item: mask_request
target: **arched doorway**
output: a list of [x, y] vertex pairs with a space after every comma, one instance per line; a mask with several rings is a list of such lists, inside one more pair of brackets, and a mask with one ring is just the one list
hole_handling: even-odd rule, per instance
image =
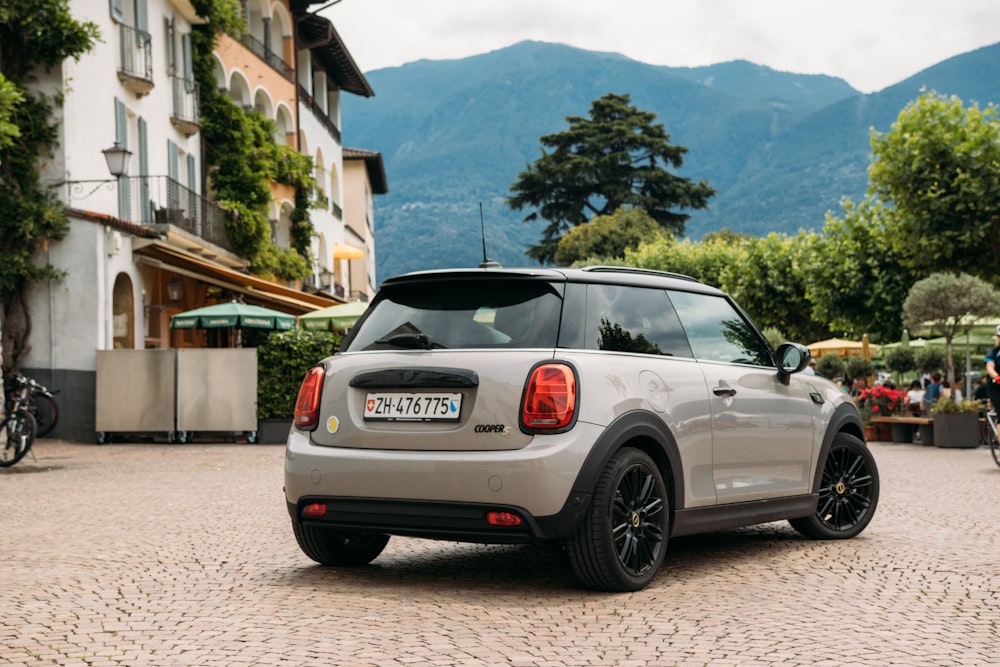
[[135, 349], [134, 334], [134, 303], [132, 281], [128, 275], [123, 273], [116, 276], [112, 297], [112, 315], [113, 349]]

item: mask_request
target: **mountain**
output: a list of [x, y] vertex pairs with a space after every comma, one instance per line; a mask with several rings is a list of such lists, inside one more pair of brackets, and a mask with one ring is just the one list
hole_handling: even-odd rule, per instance
[[674, 173], [695, 181], [707, 180], [718, 191], [706, 210], [692, 212], [685, 231], [692, 239], [722, 228], [759, 235], [821, 228], [827, 211], [839, 212], [842, 197], [862, 198], [867, 185], [870, 129], [886, 132], [905, 105], [926, 89], [961, 97], [966, 103], [1000, 101], [1000, 43], [954, 57], [881, 91], [865, 96], [837, 77], [780, 72], [742, 60], [695, 68], [675, 68], [643, 64], [618, 54], [589, 51], [558, 44], [522, 42], [506, 48], [459, 60], [417, 62], [365, 73], [376, 94], [374, 98], [341, 97], [345, 144], [382, 153], [390, 192], [375, 199], [375, 225], [378, 279], [413, 270], [477, 265], [483, 260], [483, 228], [488, 257], [511, 267], [534, 264], [524, 254], [525, 247], [538, 241], [545, 222], [522, 223], [528, 211], [512, 212], [504, 203], [517, 174], [540, 155], [539, 137], [567, 129], [566, 116], [587, 116], [592, 101], [608, 93], [630, 94], [633, 106], [655, 113], [675, 144], [688, 148], [683, 166]]

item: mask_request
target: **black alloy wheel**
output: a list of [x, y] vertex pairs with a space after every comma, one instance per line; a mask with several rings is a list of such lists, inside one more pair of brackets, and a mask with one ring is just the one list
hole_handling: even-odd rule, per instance
[[651, 458], [643, 451], [632, 448], [623, 448], [609, 461], [595, 489], [591, 512], [570, 541], [568, 551], [574, 571], [584, 584], [594, 589], [623, 592], [639, 590], [646, 587], [656, 575], [664, 559], [669, 532], [669, 501], [661, 473]]
[[857, 438], [845, 433], [840, 433], [835, 438], [824, 464], [816, 513], [808, 517], [790, 520], [791, 525], [802, 534], [817, 539], [842, 539], [854, 537], [865, 529], [874, 514], [879, 494], [879, 477], [874, 458], [865, 444]]

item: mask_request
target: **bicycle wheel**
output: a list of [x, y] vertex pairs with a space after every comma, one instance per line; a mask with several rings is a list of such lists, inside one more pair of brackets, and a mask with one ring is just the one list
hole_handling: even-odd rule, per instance
[[26, 410], [20, 408], [7, 422], [5, 426], [7, 431], [7, 441], [0, 450], [0, 467], [8, 467], [17, 463], [29, 452], [35, 438], [37, 427], [34, 417]]
[[986, 434], [989, 444], [992, 456], [996, 464], [1000, 467], [1000, 443], [997, 438], [996, 432], [993, 427], [993, 423], [988, 419], [986, 423], [988, 433]]
[[36, 437], [44, 437], [52, 431], [58, 422], [59, 412], [57, 403], [53, 397], [35, 394], [32, 398], [31, 411], [36, 421], [37, 429]]

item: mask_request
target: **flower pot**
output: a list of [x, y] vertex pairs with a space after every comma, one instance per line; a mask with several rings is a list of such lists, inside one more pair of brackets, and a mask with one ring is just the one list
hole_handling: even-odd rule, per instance
[[896, 433], [895, 425], [887, 423], [878, 423], [878, 440], [885, 441], [901, 442], [895, 438]]
[[282, 419], [273, 418], [271, 419], [260, 419], [258, 422], [258, 442], [262, 444], [280, 444], [286, 442], [292, 425], [292, 418]]
[[935, 446], [943, 448], [973, 448], [978, 447], [980, 439], [978, 414], [934, 414], [933, 419], [933, 440]]
[[864, 425], [865, 437], [866, 441], [871, 442], [879, 440], [879, 430], [877, 425], [872, 424], [872, 425]]
[[893, 442], [900, 443], [912, 443], [914, 439], [914, 425], [901, 423], [902, 424], [887, 424], [891, 429], [891, 438]]

